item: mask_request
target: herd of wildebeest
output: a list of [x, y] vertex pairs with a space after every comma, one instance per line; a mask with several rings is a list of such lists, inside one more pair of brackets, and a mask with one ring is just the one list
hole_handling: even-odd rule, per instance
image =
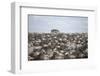
[[88, 33], [55, 33], [57, 34], [53, 33], [37, 33], [33, 32], [35, 33], [28, 33], [28, 61], [39, 60], [50, 60], [65, 59], [77, 59], [88, 58]]

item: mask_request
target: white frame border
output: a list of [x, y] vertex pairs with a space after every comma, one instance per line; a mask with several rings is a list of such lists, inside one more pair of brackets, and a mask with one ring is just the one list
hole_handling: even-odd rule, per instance
[[18, 3], [14, 2], [11, 4], [11, 72], [16, 73], [22, 73], [23, 71], [21, 69], [21, 65], [22, 67], [21, 62], [22, 61], [20, 57], [21, 55], [21, 51], [20, 53], [21, 47], [21, 42], [20, 44], [21, 40], [20, 42], [21, 38], [21, 32], [20, 34], [21, 30], [21, 25], [20, 27], [21, 23], [21, 16], [20, 12], [21, 14], [21, 9], [22, 7], [37, 8], [53, 9], [66, 10], [75, 10], [79, 11], [77, 10], [82, 11], [92, 11], [96, 13], [96, 8], [92, 7], [79, 7], [73, 6], [75, 7], [71, 6], [68, 6], [68, 8], [64, 8], [50, 7], [39, 6], [38, 8], [38, 6], [34, 6], [34, 4], [26, 3], [20, 3], [16, 2]]

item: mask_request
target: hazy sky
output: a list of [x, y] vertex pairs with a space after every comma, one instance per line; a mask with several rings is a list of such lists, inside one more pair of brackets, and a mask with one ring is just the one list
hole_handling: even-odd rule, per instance
[[70, 32], [87, 32], [88, 30], [88, 18], [86, 17], [81, 17], [67, 16], [45, 16], [33, 15], [29, 15], [29, 21], [28, 19], [29, 23], [29, 26], [28, 24], [29, 30], [29, 32], [51, 32], [51, 29], [57, 29], [61, 32], [67, 32], [65, 33]]

